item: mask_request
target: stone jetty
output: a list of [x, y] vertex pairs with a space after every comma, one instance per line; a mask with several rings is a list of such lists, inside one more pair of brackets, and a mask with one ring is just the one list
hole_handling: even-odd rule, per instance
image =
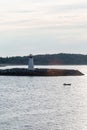
[[43, 69], [45, 68], [41, 69], [35, 68], [34, 70], [30, 70], [25, 68], [13, 68], [11, 69], [3, 69], [5, 70], [0, 69], [0, 75], [5, 76], [79, 76], [84, 75], [84, 74], [77, 70], [76, 70], [68, 69], [70, 70], [66, 69]]

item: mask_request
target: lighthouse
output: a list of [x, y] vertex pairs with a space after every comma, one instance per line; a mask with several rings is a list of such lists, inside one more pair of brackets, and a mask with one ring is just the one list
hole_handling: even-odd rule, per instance
[[29, 56], [28, 69], [30, 70], [34, 70], [34, 63], [32, 54], [29, 55]]

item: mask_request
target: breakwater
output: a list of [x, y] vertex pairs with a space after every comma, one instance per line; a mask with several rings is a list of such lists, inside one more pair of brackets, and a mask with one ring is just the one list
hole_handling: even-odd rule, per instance
[[67, 70], [69, 69], [65, 70], [67, 69], [37, 69], [37, 68], [33, 70], [29, 70], [24, 68], [14, 68], [12, 69], [6, 69], [4, 70], [0, 69], [0, 75], [7, 76], [77, 76], [84, 75], [84, 74], [77, 70], [71, 70], [73, 69]]

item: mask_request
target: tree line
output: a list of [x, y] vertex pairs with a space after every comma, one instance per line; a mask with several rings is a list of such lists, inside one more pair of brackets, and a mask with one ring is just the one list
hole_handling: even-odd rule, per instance
[[[37, 65], [87, 65], [87, 55], [79, 54], [67, 54], [62, 53], [58, 54], [51, 54], [39, 55], [35, 55], [33, 56], [34, 60], [34, 64]], [[13, 57], [0, 57], [0, 65], [26, 65], [28, 64], [29, 56], [17, 56]]]

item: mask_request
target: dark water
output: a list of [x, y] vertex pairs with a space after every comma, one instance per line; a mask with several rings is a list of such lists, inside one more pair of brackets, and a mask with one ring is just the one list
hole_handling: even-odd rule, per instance
[[[65, 66], [65, 68], [78, 68], [80, 71], [85, 73], [85, 75], [83, 76], [70, 76], [64, 77], [66, 76], [60, 77], [13, 77], [9, 76], [9, 77], [5, 76], [1, 76], [0, 79], [0, 130], [87, 130], [87, 66]], [[63, 83], [71, 83], [71, 86], [64, 86]], [[64, 67], [63, 65], [62, 68]]]

